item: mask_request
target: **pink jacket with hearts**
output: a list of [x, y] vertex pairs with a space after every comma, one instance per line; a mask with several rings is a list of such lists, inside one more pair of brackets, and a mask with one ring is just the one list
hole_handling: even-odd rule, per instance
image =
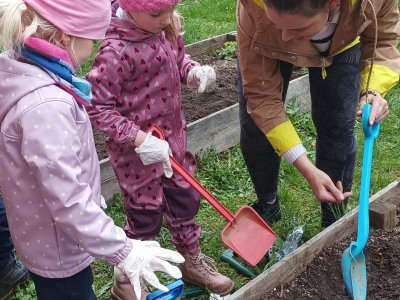
[[[195, 162], [193, 157], [186, 149], [186, 123], [181, 103], [181, 83], [186, 84], [188, 73], [193, 67], [200, 65], [191, 59], [189, 55], [185, 54], [183, 36], [179, 37], [173, 42], [166, 39], [164, 32], [154, 34], [142, 31], [134, 26], [131, 22], [113, 16], [110, 26], [94, 60], [92, 70], [87, 76], [93, 87], [93, 106], [88, 110], [93, 126], [106, 133], [108, 138], [106, 143], [111, 162], [122, 187], [131, 193], [152, 180], [163, 175], [162, 163], [144, 166], [134, 150], [133, 144], [139, 129], [147, 131], [151, 124], [156, 124], [163, 130], [174, 157], [184, 165], [189, 171], [193, 172], [195, 168]], [[168, 184], [180, 185], [178, 181], [174, 180]]]

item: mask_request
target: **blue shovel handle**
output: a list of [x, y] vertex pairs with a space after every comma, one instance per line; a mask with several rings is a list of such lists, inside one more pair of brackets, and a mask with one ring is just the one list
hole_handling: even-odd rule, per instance
[[165, 292], [158, 290], [148, 295], [147, 294], [146, 300], [175, 300], [179, 297], [182, 292], [184, 285], [183, 280], [179, 279], [170, 284], [167, 285], [168, 291], [169, 292]]
[[371, 104], [366, 104], [363, 106], [362, 117], [362, 124], [365, 137], [365, 141], [363, 157], [361, 179], [358, 222], [357, 243], [351, 247], [351, 253], [353, 257], [357, 257], [363, 250], [367, 242], [369, 231], [369, 221], [368, 208], [369, 202], [370, 182], [372, 166], [372, 161], [374, 141], [379, 136], [380, 127], [380, 123], [375, 123], [371, 126], [369, 123], [369, 118], [372, 108]]

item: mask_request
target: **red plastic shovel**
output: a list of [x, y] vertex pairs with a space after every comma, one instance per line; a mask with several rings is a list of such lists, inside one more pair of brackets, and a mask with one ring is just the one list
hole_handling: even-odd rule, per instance
[[[244, 206], [239, 209], [235, 216], [226, 208], [206, 189], [179, 163], [170, 155], [171, 163], [173, 170], [183, 177], [188, 183], [222, 215], [229, 223], [221, 232], [221, 237], [224, 243], [249, 264], [255, 266], [265, 255], [276, 240], [276, 235], [272, 230], [256, 212], [249, 206]], [[164, 135], [161, 129], [153, 124], [148, 130], [160, 139], [164, 139]]]

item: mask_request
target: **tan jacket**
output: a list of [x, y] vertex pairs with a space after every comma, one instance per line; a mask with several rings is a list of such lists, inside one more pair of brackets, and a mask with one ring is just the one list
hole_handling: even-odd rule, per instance
[[371, 81], [369, 87], [383, 94], [396, 85], [399, 81], [400, 61], [400, 55], [396, 47], [399, 35], [399, 18], [397, 0], [341, 0], [349, 1], [348, 5], [341, 5], [341, 12], [340, 19], [333, 37], [328, 57], [323, 58], [312, 44], [308, 41], [281, 41], [281, 31], [274, 27], [266, 16], [263, 0], [238, 0], [237, 11], [237, 30], [239, 63], [241, 71], [244, 92], [248, 102], [248, 111], [257, 125], [265, 134], [279, 155], [283, 155], [292, 148], [301, 143], [286, 114], [281, 97], [282, 93], [283, 81], [279, 67], [279, 59], [303, 67], [321, 67], [323, 72], [325, 67], [331, 65], [333, 56], [353, 46], [360, 40], [362, 44], [362, 64], [360, 90], [365, 88], [371, 58], [373, 54], [375, 33], [375, 14], [378, 26], [376, 54]]

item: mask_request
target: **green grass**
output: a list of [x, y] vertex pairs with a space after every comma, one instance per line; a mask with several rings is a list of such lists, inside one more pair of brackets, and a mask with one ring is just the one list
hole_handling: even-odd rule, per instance
[[178, 12], [183, 16], [183, 24], [185, 32], [185, 43], [188, 44], [214, 36], [227, 33], [236, 30], [235, 17], [236, 1], [232, 0], [221, 0], [217, 1], [213, 0], [183, 0], [177, 7]]

